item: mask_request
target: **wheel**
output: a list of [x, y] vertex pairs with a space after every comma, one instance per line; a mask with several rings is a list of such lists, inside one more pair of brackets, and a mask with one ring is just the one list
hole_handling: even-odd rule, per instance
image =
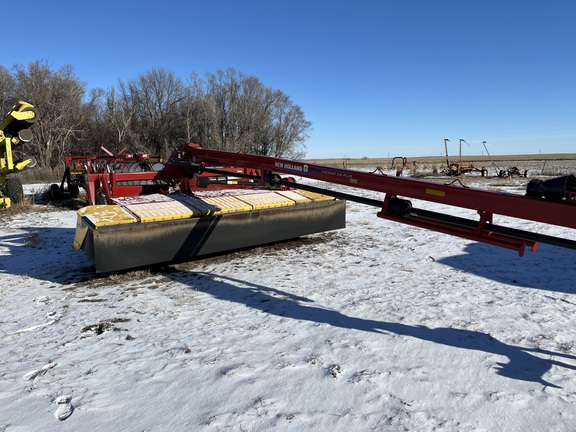
[[23, 200], [24, 196], [23, 186], [21, 182], [18, 178], [6, 178], [6, 194], [10, 199], [14, 203], [19, 203]]
[[144, 171], [144, 170], [141, 164], [137, 162], [133, 162], [129, 167], [128, 173], [129, 172], [140, 172]]
[[481, 176], [483, 177], [487, 177], [488, 173], [487, 169], [482, 169], [481, 172]]
[[55, 184], [52, 184], [50, 187], [50, 191], [49, 191], [51, 199], [55, 200], [60, 198], [60, 189], [59, 185]]
[[95, 199], [96, 204], [101, 205], [106, 205], [107, 203], [106, 197], [102, 192], [98, 192]]
[[69, 192], [71, 198], [77, 198], [79, 195], [79, 186], [74, 184], [70, 184], [68, 188]]

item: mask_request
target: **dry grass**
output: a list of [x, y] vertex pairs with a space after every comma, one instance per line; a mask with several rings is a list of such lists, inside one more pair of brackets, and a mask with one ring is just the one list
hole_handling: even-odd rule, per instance
[[38, 184], [42, 183], [44, 184], [59, 183], [62, 179], [63, 174], [64, 170], [52, 169], [41, 169], [37, 167], [33, 167], [35, 168], [26, 169], [18, 173], [13, 175], [19, 178], [23, 184]]
[[7, 208], [0, 208], [0, 221], [3, 216], [12, 216], [24, 213], [27, 213], [34, 210], [34, 198], [29, 196], [25, 196], [21, 202], [17, 203], [11, 203], [11, 206]]

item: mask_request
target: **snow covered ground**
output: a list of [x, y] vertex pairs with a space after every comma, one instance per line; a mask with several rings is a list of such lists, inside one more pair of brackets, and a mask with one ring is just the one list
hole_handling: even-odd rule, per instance
[[[517, 253], [379, 219], [374, 208], [348, 202], [346, 229], [267, 247], [150, 270], [95, 277], [88, 257], [72, 249], [76, 212], [36, 204], [30, 212], [0, 216], [0, 432], [32, 431], [495, 431], [573, 431], [576, 424], [576, 251], [541, 245], [537, 253], [519, 257]], [[508, 225], [564, 237], [575, 236], [571, 230], [516, 220]], [[509, 191], [517, 191], [522, 179], [503, 182]], [[40, 194], [40, 185], [26, 187], [28, 194]], [[425, 208], [442, 211], [442, 206], [427, 204]]]

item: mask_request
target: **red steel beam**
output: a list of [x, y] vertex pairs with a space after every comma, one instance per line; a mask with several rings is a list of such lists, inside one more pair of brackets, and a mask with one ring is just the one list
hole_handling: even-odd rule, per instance
[[402, 178], [347, 169], [335, 168], [285, 159], [205, 149], [190, 143], [185, 149], [180, 149], [178, 158], [209, 166], [235, 166], [256, 168], [266, 171], [295, 175], [336, 184], [391, 194], [458, 207], [476, 210], [480, 213], [495, 214], [572, 228], [576, 228], [576, 204], [572, 202], [552, 201], [536, 198], [499, 192], [487, 191], [450, 184], [440, 184], [416, 179]]

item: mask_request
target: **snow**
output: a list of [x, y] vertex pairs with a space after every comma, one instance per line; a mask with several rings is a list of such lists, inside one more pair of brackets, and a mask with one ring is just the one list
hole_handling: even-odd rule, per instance
[[[346, 229], [261, 248], [159, 268], [95, 277], [89, 257], [72, 249], [77, 212], [38, 204], [25, 213], [0, 215], [0, 431], [283, 431], [486, 431], [572, 431], [576, 422], [576, 318], [575, 251], [541, 245], [536, 253], [519, 257], [517, 253], [379, 219], [374, 208], [348, 202]], [[572, 230], [512, 219], [511, 226], [563, 237], [574, 236]], [[38, 194], [41, 185], [27, 185], [27, 194]], [[443, 205], [425, 204], [429, 210], [444, 211]], [[518, 190], [512, 179], [505, 189]], [[455, 216], [467, 215], [466, 210], [456, 210]], [[370, 198], [379, 198], [377, 194], [361, 192]]]

